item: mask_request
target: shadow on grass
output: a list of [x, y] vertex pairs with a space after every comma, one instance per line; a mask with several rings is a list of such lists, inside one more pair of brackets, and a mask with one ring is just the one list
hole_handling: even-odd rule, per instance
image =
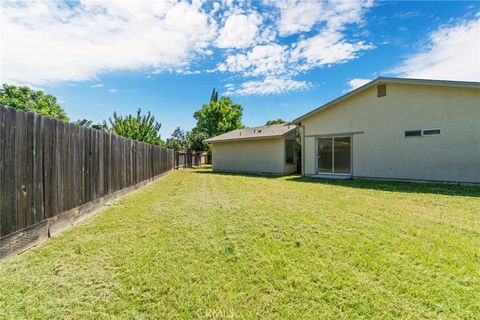
[[306, 177], [298, 175], [285, 177], [280, 175], [253, 173], [227, 172], [214, 172], [209, 169], [201, 168], [193, 170], [196, 174], [203, 174], [225, 176], [239, 176], [255, 178], [278, 179], [284, 179], [288, 182], [307, 183], [326, 185], [339, 186], [349, 188], [366, 189], [392, 192], [419, 193], [457, 196], [480, 197], [480, 187], [474, 186], [462, 186], [450, 184], [432, 183], [407, 182], [360, 180], [341, 180], [314, 178]]
[[292, 182], [311, 183], [316, 184], [340, 186], [349, 188], [366, 189], [392, 192], [415, 193], [420, 193], [446, 195], [457, 196], [480, 197], [480, 187], [472, 186], [462, 186], [450, 184], [432, 183], [406, 182], [383, 181], [361, 180], [338, 180], [314, 178], [299, 176], [297, 177], [290, 177], [285, 180]]

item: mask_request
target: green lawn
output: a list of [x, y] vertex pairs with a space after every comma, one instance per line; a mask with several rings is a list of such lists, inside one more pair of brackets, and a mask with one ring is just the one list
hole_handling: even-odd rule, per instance
[[0, 262], [0, 318], [16, 319], [31, 318], [94, 319], [129, 318], [133, 319], [198, 318], [272, 319], [407, 318], [480, 319], [480, 188], [437, 185], [357, 181], [316, 181], [294, 176], [280, 178], [219, 174], [206, 170], [181, 170], [117, 201], [94, 218], [84, 222], [24, 254]]

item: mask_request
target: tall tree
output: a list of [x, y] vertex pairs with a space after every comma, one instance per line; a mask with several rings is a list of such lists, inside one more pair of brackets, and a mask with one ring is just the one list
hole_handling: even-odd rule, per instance
[[188, 148], [187, 147], [187, 140], [186, 135], [184, 130], [183, 130], [179, 127], [177, 127], [172, 134], [171, 137], [166, 140], [166, 147], [176, 150], [180, 150]]
[[114, 112], [113, 118], [109, 118], [110, 128], [106, 122], [104, 122], [104, 127], [110, 132], [132, 139], [158, 145], [164, 145], [164, 143], [161, 139], [159, 132], [161, 124], [155, 121], [155, 118], [149, 110], [146, 115], [142, 115], [141, 110], [139, 108], [136, 115], [130, 115], [123, 117]]
[[266, 125], [270, 125], [277, 124], [286, 123], [286, 121], [280, 118], [279, 118], [275, 120], [268, 120], [266, 123]]
[[208, 151], [210, 147], [202, 142], [207, 138], [206, 134], [197, 128], [193, 128], [191, 131], [187, 132], [188, 149], [194, 150], [197, 151]]
[[57, 102], [57, 98], [50, 94], [46, 94], [42, 91], [35, 91], [26, 86], [17, 87], [13, 85], [3, 84], [0, 90], [0, 105], [4, 105], [8, 107], [19, 109], [24, 111], [33, 112], [68, 122], [69, 119], [65, 111]]
[[239, 104], [234, 104], [230, 98], [223, 96], [217, 101], [212, 101], [208, 104], [206, 104], [199, 110], [194, 113], [194, 117], [197, 121], [197, 130], [204, 133], [207, 138], [219, 135], [235, 129], [242, 128], [243, 126], [241, 120], [243, 112], [243, 107]]
[[210, 102], [210, 103], [214, 102], [218, 102], [218, 91], [216, 91], [216, 88], [214, 88], [211, 95]]

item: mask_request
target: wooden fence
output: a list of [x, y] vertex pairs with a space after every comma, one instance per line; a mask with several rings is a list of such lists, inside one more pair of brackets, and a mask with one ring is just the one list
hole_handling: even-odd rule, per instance
[[175, 163], [174, 151], [110, 134], [98, 130], [87, 128], [31, 113], [0, 106], [0, 238], [41, 222], [68, 210], [174, 169]]
[[210, 156], [207, 152], [187, 150], [183, 151], [175, 151], [175, 169], [184, 168], [189, 168], [198, 167], [207, 164], [211, 163], [210, 160]]

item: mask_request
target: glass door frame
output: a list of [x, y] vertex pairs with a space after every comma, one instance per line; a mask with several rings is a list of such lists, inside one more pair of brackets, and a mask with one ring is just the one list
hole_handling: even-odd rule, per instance
[[[344, 135], [335, 135], [317, 136], [315, 140], [316, 141], [315, 146], [315, 159], [316, 159], [315, 163], [316, 173], [319, 175], [345, 176], [352, 176], [353, 172], [353, 135], [348, 135], [342, 134]], [[346, 137], [350, 138], [350, 173], [336, 173], [335, 170], [335, 151], [334, 153], [335, 147], [335, 138], [346, 138]], [[332, 172], [323, 172], [319, 171], [319, 165], [318, 161], [320, 157], [318, 147], [319, 139], [332, 139]]]

